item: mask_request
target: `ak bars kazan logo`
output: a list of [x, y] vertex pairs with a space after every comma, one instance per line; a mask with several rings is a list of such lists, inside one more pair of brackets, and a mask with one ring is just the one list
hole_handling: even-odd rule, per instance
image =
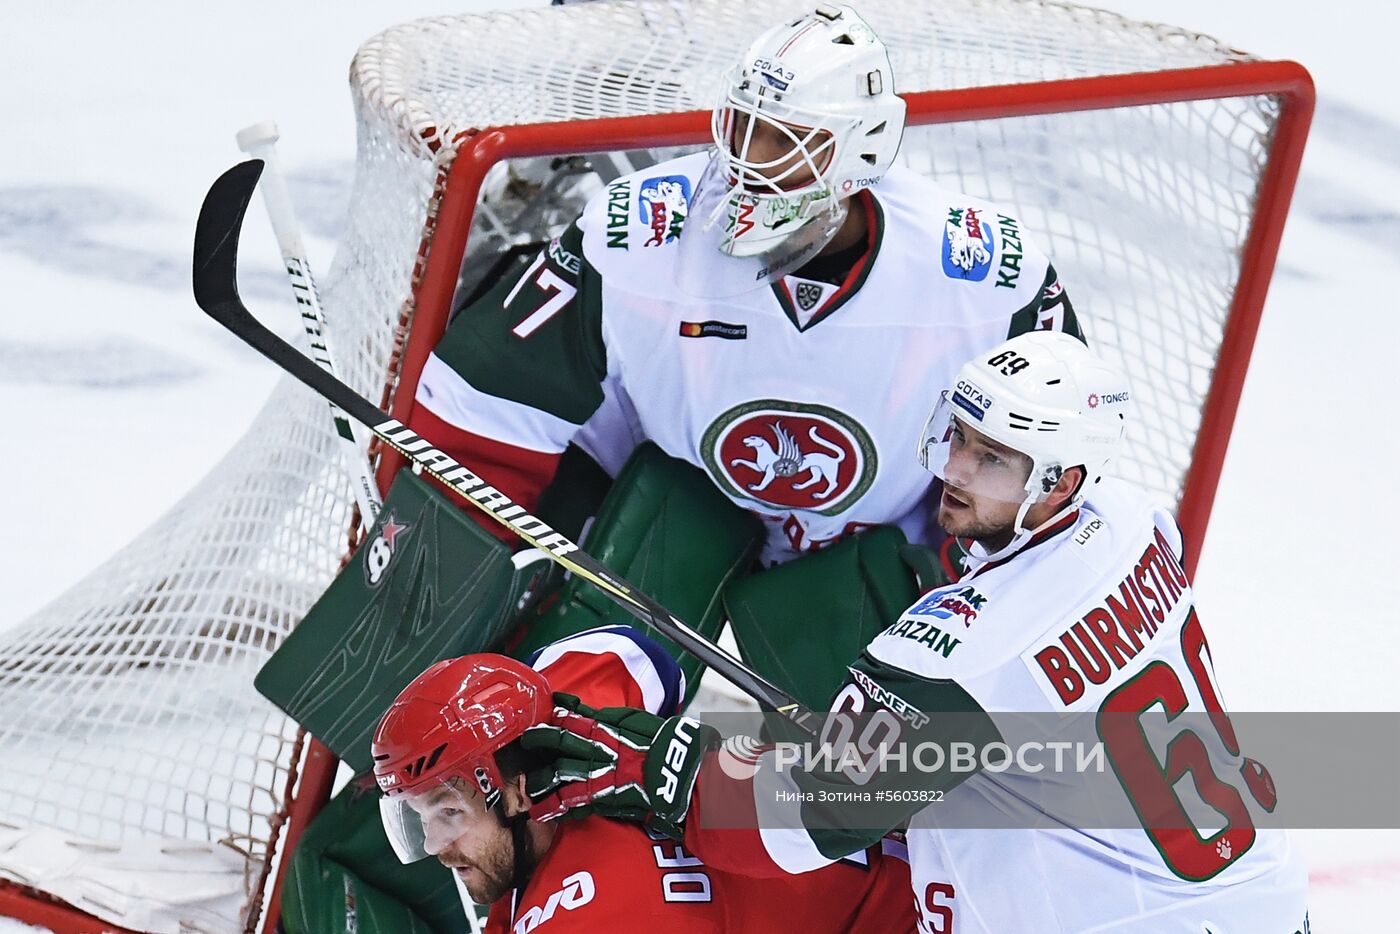
[[701, 442], [701, 454], [712, 476], [732, 495], [782, 509], [810, 510], [826, 515], [837, 515], [867, 491], [876, 475], [877, 461], [874, 445], [865, 429], [850, 416], [829, 407], [768, 399], [738, 405], [721, 414], [707, 427]]
[[994, 237], [990, 227], [983, 219], [979, 210], [968, 207], [950, 209], [945, 225], [942, 264], [945, 274], [951, 278], [979, 281], [984, 280], [991, 269], [996, 249]]
[[640, 188], [637, 202], [639, 219], [650, 228], [652, 236], [642, 244], [647, 247], [659, 246], [673, 241], [679, 237], [688, 214], [691, 191], [691, 182], [686, 176], [676, 176], [653, 177], [644, 181]]
[[936, 589], [927, 594], [916, 604], [907, 610], [906, 614], [912, 616], [929, 616], [942, 620], [950, 620], [956, 617], [960, 618], [966, 627], [970, 627], [985, 603], [987, 599], [970, 586]]

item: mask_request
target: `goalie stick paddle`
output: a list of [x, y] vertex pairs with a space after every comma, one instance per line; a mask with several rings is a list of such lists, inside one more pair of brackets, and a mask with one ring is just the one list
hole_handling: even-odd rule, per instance
[[565, 537], [509, 499], [470, 470], [385, 413], [261, 324], [244, 305], [237, 291], [237, 249], [242, 223], [262, 171], [262, 160], [252, 159], [234, 166], [217, 179], [206, 196], [197, 219], [193, 256], [193, 289], [196, 302], [205, 313], [277, 365], [366, 427], [410, 461], [416, 470], [423, 470], [579, 577], [587, 580], [637, 619], [652, 626], [768, 708], [778, 711], [811, 735], [818, 729], [814, 714], [777, 687], [676, 618], [658, 602], [612, 572]]

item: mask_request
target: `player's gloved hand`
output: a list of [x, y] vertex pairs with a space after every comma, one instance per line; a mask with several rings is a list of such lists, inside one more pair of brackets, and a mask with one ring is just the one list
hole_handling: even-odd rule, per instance
[[663, 719], [638, 708], [616, 707], [593, 710], [570, 694], [554, 693], [555, 712], [551, 722], [527, 729], [521, 740], [523, 749], [549, 761], [527, 774], [527, 790], [535, 804], [530, 815], [538, 820], [595, 814], [620, 819], [638, 821], [679, 840], [695, 781], [705, 753], [720, 743], [718, 731], [691, 718], [678, 716]]

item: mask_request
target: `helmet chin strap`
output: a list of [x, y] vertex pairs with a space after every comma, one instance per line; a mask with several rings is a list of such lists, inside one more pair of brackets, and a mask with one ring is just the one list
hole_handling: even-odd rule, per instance
[[1015, 533], [1009, 543], [994, 552], [987, 553], [980, 542], [974, 542], [969, 550], [969, 556], [983, 565], [1005, 559], [1023, 548], [1037, 533], [1061, 520], [1079, 507], [1079, 499], [1073, 496], [1061, 509], [1030, 530], [1024, 527], [1025, 516], [1036, 500], [1036, 494], [1032, 493], [1020, 504], [1014, 524]]
[[522, 811], [511, 817], [505, 816], [504, 795], [493, 809], [500, 825], [509, 830], [511, 835], [513, 852], [512, 887], [518, 891], [523, 891], [528, 884], [537, 862], [532, 843], [528, 830], [529, 810]]

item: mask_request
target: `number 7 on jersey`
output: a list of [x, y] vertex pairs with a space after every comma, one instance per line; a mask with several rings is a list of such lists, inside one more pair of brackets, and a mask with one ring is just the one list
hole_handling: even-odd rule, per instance
[[563, 279], [549, 267], [544, 266], [545, 255], [542, 251], [522, 276], [503, 302], [503, 307], [509, 307], [526, 283], [531, 282], [545, 294], [545, 300], [513, 328], [511, 333], [522, 339], [527, 338], [551, 318], [568, 305], [577, 292], [577, 288]]

